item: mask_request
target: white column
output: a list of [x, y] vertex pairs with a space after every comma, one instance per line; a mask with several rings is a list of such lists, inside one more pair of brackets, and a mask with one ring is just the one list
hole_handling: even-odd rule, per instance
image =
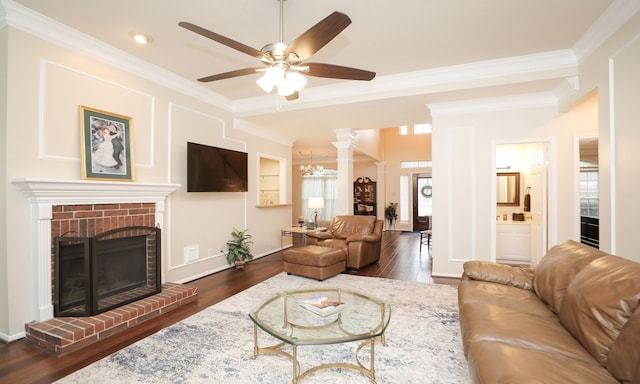
[[337, 214], [342, 215], [353, 215], [353, 150], [355, 146], [353, 142], [355, 135], [355, 131], [348, 129], [339, 129], [335, 130], [338, 141], [332, 143], [337, 149], [338, 192], [339, 196], [337, 210]]
[[34, 220], [35, 242], [32, 244], [34, 252], [34, 263], [36, 267], [34, 271], [34, 288], [37, 293], [37, 307], [35, 312], [37, 316], [37, 321], [45, 321], [52, 318], [54, 314], [52, 300], [52, 273], [51, 264], [52, 250], [51, 246], [52, 242], [51, 235], [52, 203], [33, 203], [32, 208], [34, 216]]
[[[168, 233], [165, 233], [164, 224], [165, 203], [165, 199], [160, 199], [155, 201], [155, 226], [159, 227], [162, 231], [161, 246], [163, 250], [171, 249], [171, 238]], [[166, 275], [165, 272], [165, 265], [168, 265], [168, 258], [162, 255], [159, 267], [161, 272], [161, 283], [164, 284]], [[165, 255], [170, 254], [167, 252], [163, 252], [160, 254]]]

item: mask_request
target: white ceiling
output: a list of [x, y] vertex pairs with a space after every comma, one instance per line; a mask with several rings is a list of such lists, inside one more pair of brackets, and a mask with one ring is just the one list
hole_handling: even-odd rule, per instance
[[[288, 43], [335, 10], [348, 14], [352, 21], [350, 25], [309, 60], [369, 70], [378, 74], [371, 82], [333, 80], [310, 77], [298, 100], [289, 102], [276, 95], [267, 95], [254, 83], [259, 75], [251, 75], [204, 84], [196, 82], [196, 78], [237, 69], [260, 66], [256, 59], [179, 27], [177, 22], [188, 21], [257, 49], [279, 39], [279, 2], [275, 0], [0, 0], [6, 8], [16, 7], [17, 3], [152, 64], [165, 69], [222, 98], [238, 116], [295, 139], [293, 155], [314, 148], [314, 154], [335, 151], [329, 143], [335, 140], [334, 129], [369, 129], [424, 122], [429, 118], [425, 104], [535, 92], [553, 92], [570, 76], [575, 75], [579, 58], [600, 35], [596, 27], [621, 21], [620, 10], [639, 0], [297, 0], [287, 0], [284, 5], [284, 40]], [[131, 32], [142, 32], [152, 36], [152, 43], [145, 46], [136, 45], [130, 38]]]

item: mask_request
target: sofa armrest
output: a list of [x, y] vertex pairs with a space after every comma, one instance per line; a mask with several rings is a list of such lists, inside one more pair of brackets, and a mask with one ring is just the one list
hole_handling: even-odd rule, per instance
[[333, 234], [331, 232], [325, 231], [307, 231], [306, 236], [318, 239], [329, 239], [334, 238]]
[[344, 240], [347, 244], [351, 242], [375, 242], [379, 240], [380, 239], [380, 235], [376, 233], [372, 233], [367, 235], [362, 235], [364, 234], [356, 233], [358, 234], [353, 234], [349, 236]]
[[504, 264], [500, 264], [492, 262], [480, 261], [475, 260], [464, 263], [464, 275], [470, 279], [490, 282], [513, 286], [519, 288], [533, 291], [533, 285], [534, 269], [525, 267], [516, 267]]

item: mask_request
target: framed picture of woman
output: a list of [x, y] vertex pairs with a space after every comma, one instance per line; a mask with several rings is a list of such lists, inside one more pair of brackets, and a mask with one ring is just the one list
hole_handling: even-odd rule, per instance
[[81, 137], [81, 162], [83, 179], [89, 180], [135, 181], [135, 168], [133, 148], [133, 129], [132, 118], [80, 105]]

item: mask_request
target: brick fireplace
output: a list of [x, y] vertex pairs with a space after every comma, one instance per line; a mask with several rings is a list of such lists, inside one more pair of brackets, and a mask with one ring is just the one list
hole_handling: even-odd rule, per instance
[[32, 301], [34, 320], [25, 326], [25, 336], [32, 342], [57, 354], [64, 354], [78, 349], [194, 299], [196, 294], [195, 288], [169, 283], [163, 283], [161, 293], [94, 316], [54, 318], [53, 302], [54, 294], [53, 238], [69, 232], [79, 233], [85, 236], [92, 236], [118, 227], [137, 226], [163, 227], [165, 200], [180, 185], [89, 181], [76, 181], [35, 179], [13, 179], [12, 183], [26, 194], [31, 204], [33, 238], [29, 246], [36, 262], [32, 278], [35, 286], [35, 293]]
[[[159, 292], [160, 286], [159, 276], [160, 266], [156, 257], [160, 255], [160, 235], [151, 232], [160, 231], [154, 224], [155, 218], [155, 203], [123, 203], [119, 204], [93, 204], [54, 206], [51, 223], [52, 235], [55, 244], [52, 255], [52, 267], [54, 308], [56, 316], [86, 316], [96, 314], [111, 306], [118, 306], [118, 302], [133, 301]], [[99, 256], [108, 251], [109, 246], [114, 249], [103, 257]], [[136, 285], [126, 290], [127, 284]], [[109, 294], [108, 290], [114, 290], [114, 294]]]

